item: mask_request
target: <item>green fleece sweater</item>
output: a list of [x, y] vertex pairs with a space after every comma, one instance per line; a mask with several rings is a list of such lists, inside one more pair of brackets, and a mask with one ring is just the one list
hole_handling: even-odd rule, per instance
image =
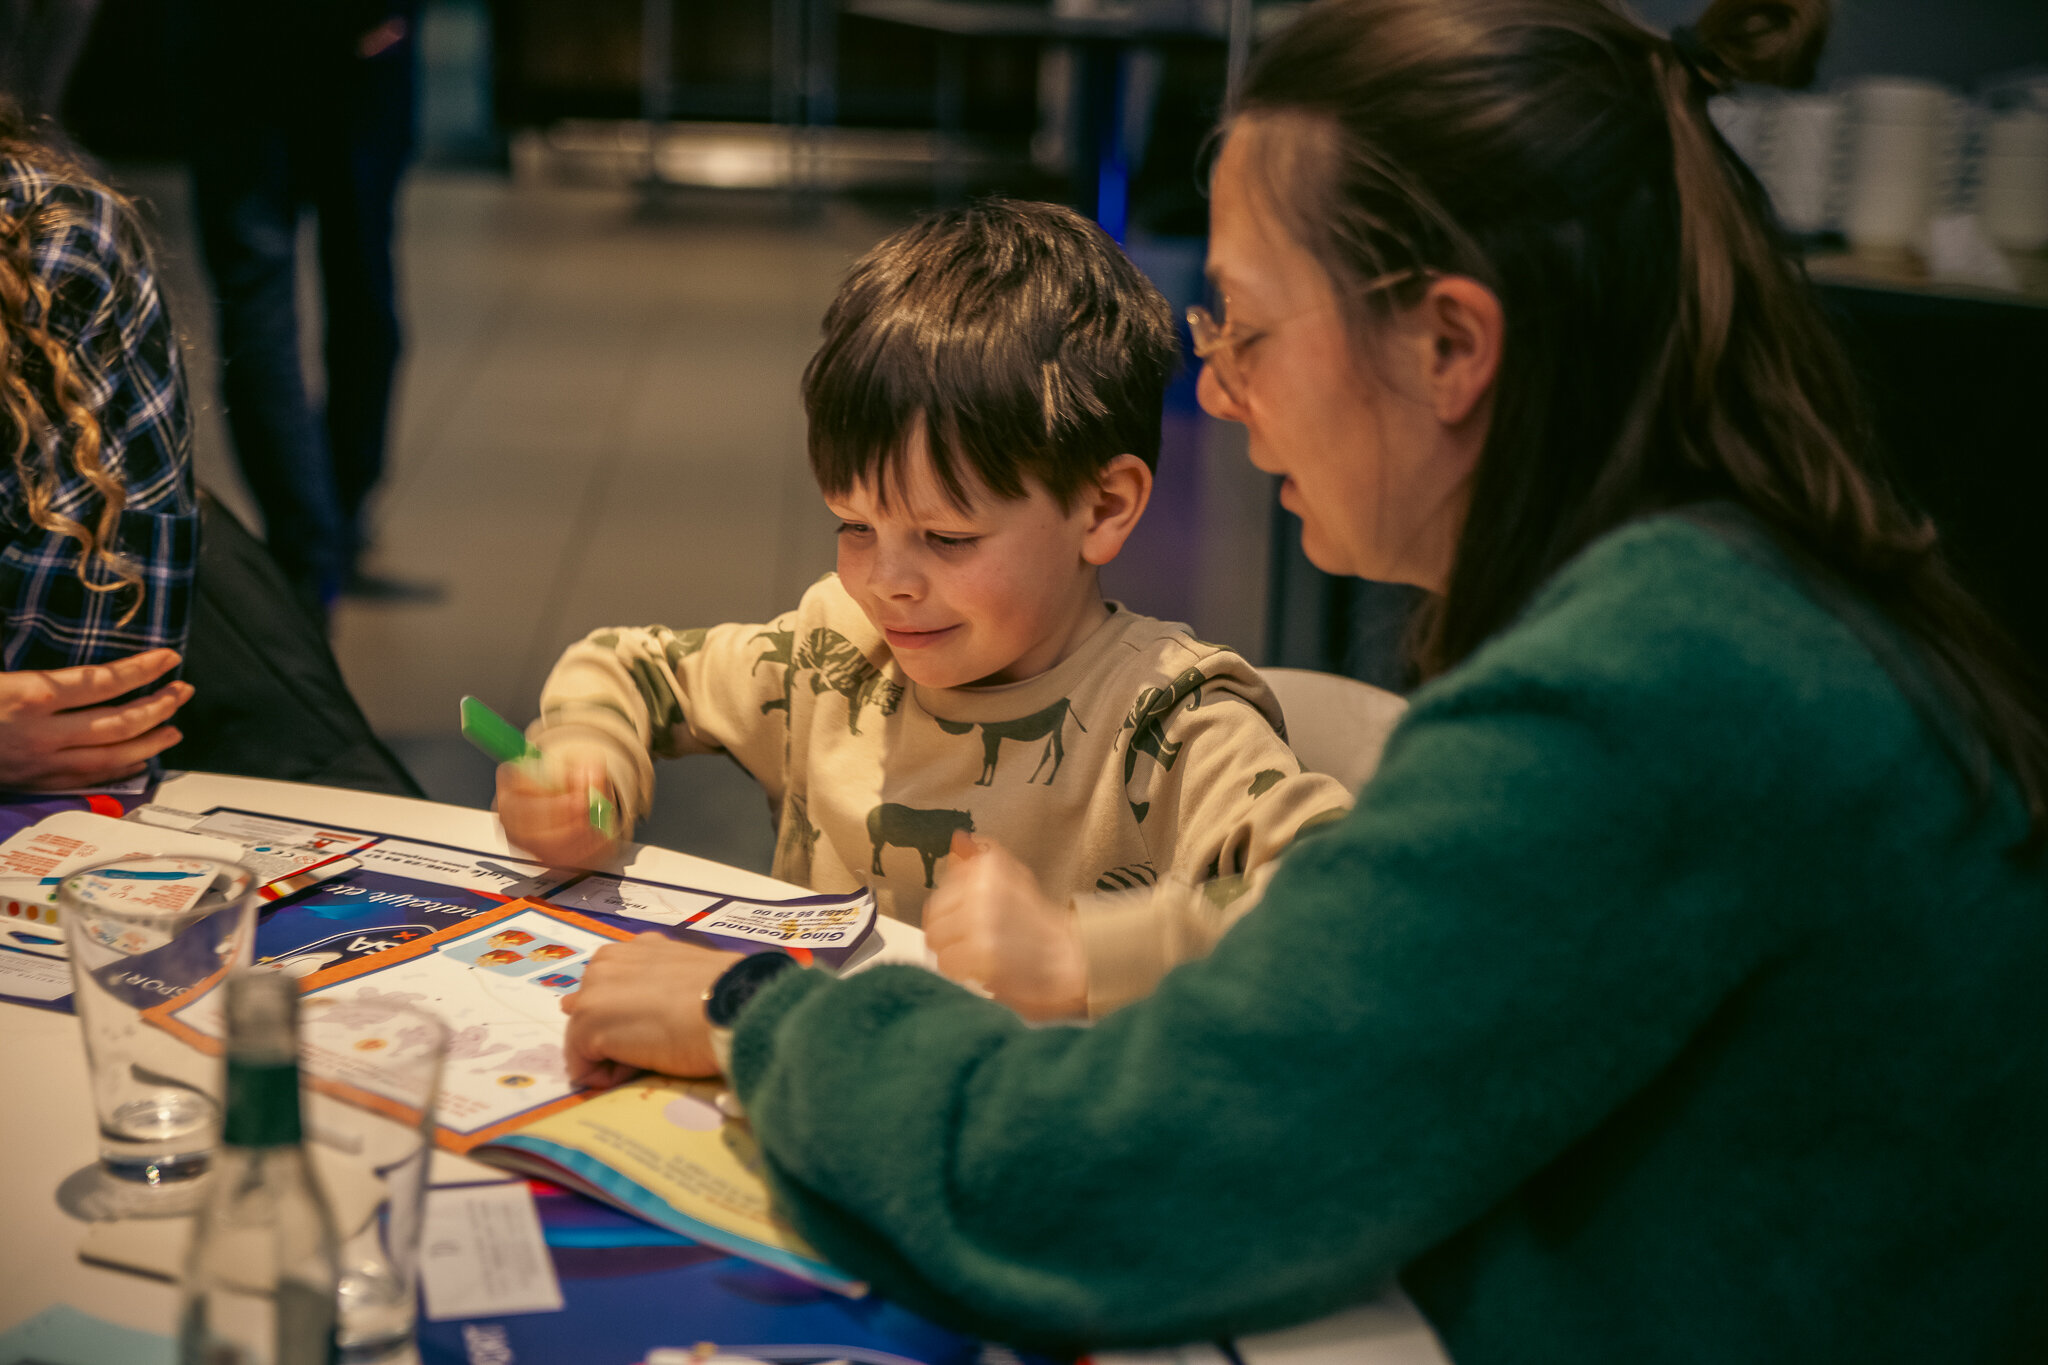
[[1262, 905], [1145, 999], [1089, 1027], [1028, 1028], [1001, 1008], [914, 968], [885, 968], [844, 981], [791, 972], [756, 999], [739, 1021], [734, 1072], [786, 1212], [817, 1247], [900, 1302], [1018, 1343], [1094, 1346], [1171, 1342], [1266, 1328], [1338, 1309], [1397, 1272], [1459, 1364], [2048, 1360], [2048, 868], [2008, 858], [2026, 823], [2008, 788], [1981, 804], [1941, 735], [1859, 636], [1778, 565], [1683, 518], [1666, 516], [1609, 535], [1560, 573], [1516, 625], [1418, 696], [1352, 815], [1287, 855]]

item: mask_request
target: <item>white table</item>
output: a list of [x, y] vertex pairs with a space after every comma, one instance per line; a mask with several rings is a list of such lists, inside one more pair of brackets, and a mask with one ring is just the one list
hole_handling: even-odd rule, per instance
[[[79, 1026], [72, 1015], [0, 1002], [0, 1097], [0, 1150], [7, 1162], [7, 1178], [0, 1185], [0, 1332], [61, 1301], [123, 1325], [169, 1335], [176, 1310], [176, 1290], [167, 1283], [86, 1264], [75, 1255], [85, 1227], [58, 1206], [57, 1191], [66, 1178], [95, 1161], [94, 1121]], [[513, 857], [492, 814], [472, 809], [351, 791], [210, 774], [182, 774], [163, 782], [154, 803], [194, 812], [227, 806], [298, 820], [390, 833]], [[1262, 1365], [1336, 1365], [1447, 1365], [1426, 1324], [1402, 1299], [1387, 1299], [1318, 1324], [1239, 1342], [1244, 1359]], [[654, 880], [731, 893], [779, 898], [804, 893], [802, 888], [696, 857], [653, 847], [631, 846], [620, 870]], [[914, 928], [883, 918], [877, 922], [878, 960], [924, 961], [922, 935]], [[1179, 1363], [1221, 1361], [1211, 1347], [1114, 1358]]]

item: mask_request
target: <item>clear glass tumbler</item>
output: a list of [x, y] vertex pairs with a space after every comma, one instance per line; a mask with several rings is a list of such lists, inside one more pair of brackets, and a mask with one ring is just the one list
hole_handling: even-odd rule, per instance
[[360, 1365], [402, 1357], [413, 1343], [417, 1309], [420, 1242], [441, 1074], [452, 1035], [441, 1019], [399, 997], [344, 983], [304, 999], [300, 1013], [300, 1061], [306, 1130], [316, 1169], [335, 1216], [340, 1241], [339, 1334], [342, 1365]]
[[229, 969], [252, 960], [257, 876], [238, 864], [200, 857], [130, 855], [72, 873], [59, 885], [57, 897], [73, 971], [75, 1008], [82, 1025], [105, 1171], [122, 1180], [160, 1186], [203, 1173], [219, 1137], [221, 1071], [218, 1056], [222, 984]]

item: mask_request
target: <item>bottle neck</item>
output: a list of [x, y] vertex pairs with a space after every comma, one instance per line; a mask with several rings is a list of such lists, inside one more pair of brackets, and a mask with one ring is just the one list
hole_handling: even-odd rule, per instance
[[225, 1145], [244, 1148], [261, 1148], [299, 1145], [303, 1138], [297, 1065], [295, 1060], [275, 1061], [238, 1058], [230, 1054], [226, 1069], [226, 1100], [222, 1139]]

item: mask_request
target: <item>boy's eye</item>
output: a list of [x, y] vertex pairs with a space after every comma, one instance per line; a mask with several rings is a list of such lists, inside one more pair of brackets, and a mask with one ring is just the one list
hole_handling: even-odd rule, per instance
[[842, 521], [837, 528], [836, 535], [864, 535], [871, 531], [871, 527], [865, 523], [849, 522]]
[[927, 534], [931, 543], [942, 549], [964, 549], [977, 543], [980, 537], [975, 535], [951, 536], [933, 532]]

